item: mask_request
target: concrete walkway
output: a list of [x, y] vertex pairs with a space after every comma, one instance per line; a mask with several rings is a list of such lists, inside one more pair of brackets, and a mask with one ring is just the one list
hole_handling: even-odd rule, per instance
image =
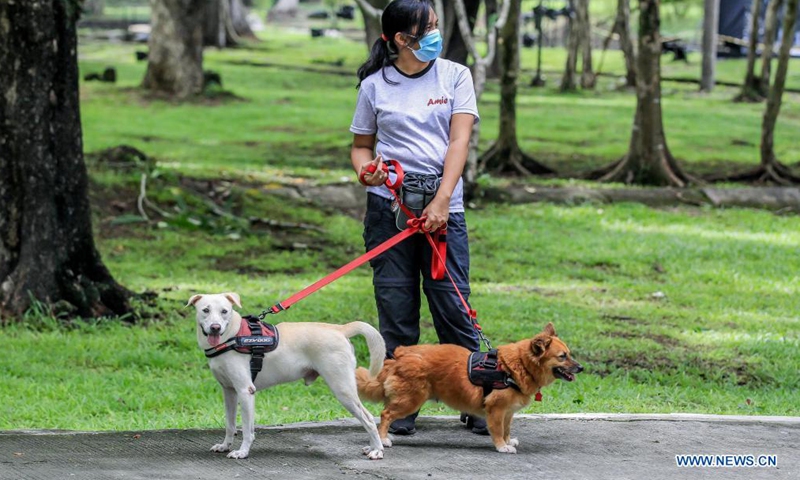
[[[800, 479], [800, 417], [748, 417], [688, 415], [519, 415], [511, 428], [520, 441], [517, 455], [497, 454], [488, 437], [474, 435], [463, 428], [456, 417], [423, 417], [418, 420], [418, 432], [415, 436], [395, 438], [395, 446], [387, 450], [384, 461], [368, 461], [359, 452], [367, 443], [365, 432], [352, 420], [257, 428], [255, 443], [248, 459], [236, 461], [207, 450], [224, 437], [221, 430], [181, 430], [126, 432], [78, 432], [0, 431], [0, 479], [204, 479], [267, 478], [296, 480], [346, 477], [414, 479], [640, 479], [652, 480], [686, 478], [731, 479]], [[761, 455], [775, 456], [776, 467], [677, 467], [676, 455], [730, 455], [717, 461], [735, 462], [738, 455], [752, 455], [756, 463]]]

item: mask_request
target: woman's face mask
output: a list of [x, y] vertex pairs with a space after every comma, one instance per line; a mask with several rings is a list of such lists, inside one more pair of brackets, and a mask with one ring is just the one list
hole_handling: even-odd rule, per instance
[[442, 50], [442, 37], [439, 30], [435, 29], [423, 36], [419, 41], [419, 49], [415, 50], [409, 46], [416, 58], [421, 62], [428, 62], [432, 61], [438, 57]]

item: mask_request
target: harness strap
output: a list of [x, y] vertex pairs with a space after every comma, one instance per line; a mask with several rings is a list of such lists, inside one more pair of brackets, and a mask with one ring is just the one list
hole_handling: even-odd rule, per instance
[[225, 342], [219, 344], [216, 346], [203, 350], [207, 358], [212, 358], [222, 354], [230, 350], [234, 349], [237, 343], [236, 337], [235, 337]]
[[[263, 364], [264, 354], [266, 350], [266, 346], [257, 345], [250, 347], [251, 355], [250, 363], [251, 379], [254, 383], [258, 373], [263, 369]], [[262, 332], [261, 323], [257, 317], [248, 316], [243, 318], [247, 320], [249, 328], [250, 328], [251, 336], [262, 336]]]

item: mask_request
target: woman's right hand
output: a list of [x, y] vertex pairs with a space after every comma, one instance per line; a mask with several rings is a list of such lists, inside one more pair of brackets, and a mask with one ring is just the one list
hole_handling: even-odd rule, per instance
[[[388, 173], [383, 170], [383, 165], [382, 156], [379, 154], [374, 160], [364, 163], [361, 167], [359, 178], [362, 184], [369, 186], [379, 186], [385, 183], [388, 177]], [[370, 165], [374, 165], [374, 173], [368, 173], [371, 169]]]

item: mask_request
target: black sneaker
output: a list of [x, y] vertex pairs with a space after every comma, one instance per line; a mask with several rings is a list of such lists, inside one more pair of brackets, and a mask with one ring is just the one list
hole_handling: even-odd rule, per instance
[[466, 423], [466, 428], [471, 429], [472, 433], [480, 435], [489, 435], [489, 433], [485, 419], [478, 417], [472, 416], [465, 413], [461, 413], [460, 419], [462, 423]]
[[472, 417], [472, 430], [471, 428], [472, 433], [480, 435], [488, 435], [490, 434], [488, 430], [486, 420], [482, 418], [476, 417]]
[[405, 436], [414, 435], [416, 432], [415, 424], [415, 420], [419, 412], [416, 412], [402, 419], [395, 420], [389, 427], [389, 433], [396, 435]]

